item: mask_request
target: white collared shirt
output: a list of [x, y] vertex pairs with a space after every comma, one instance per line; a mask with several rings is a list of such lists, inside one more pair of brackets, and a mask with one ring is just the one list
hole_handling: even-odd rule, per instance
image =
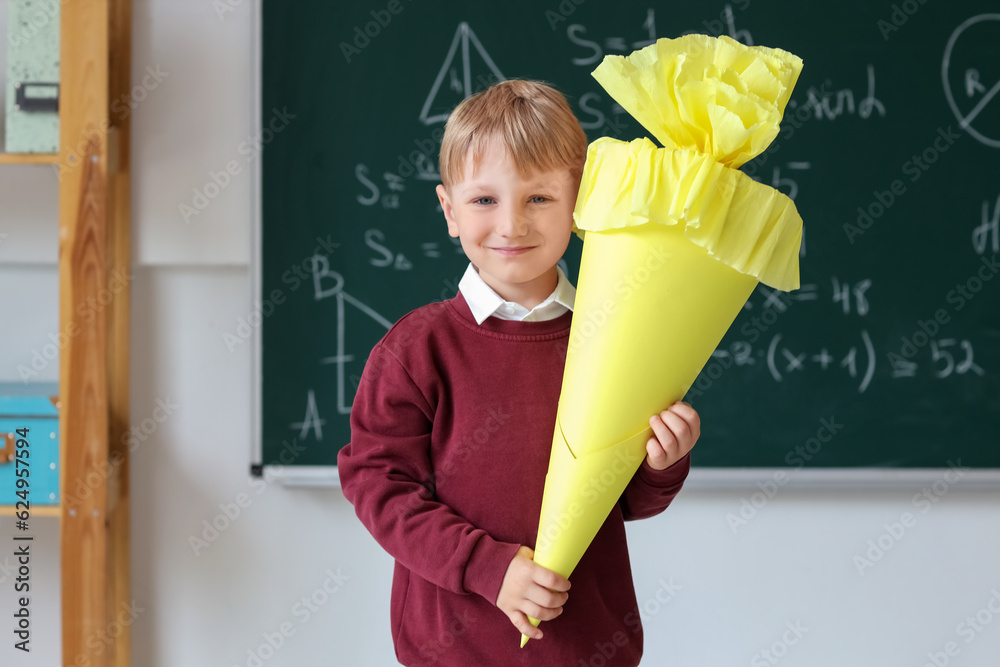
[[478, 324], [482, 324], [488, 317], [493, 316], [503, 320], [532, 321], [541, 321], [555, 319], [573, 308], [576, 290], [565, 275], [561, 268], [557, 266], [558, 280], [555, 290], [543, 301], [529, 311], [518, 303], [505, 301], [483, 280], [474, 266], [470, 262], [459, 284], [459, 288]]

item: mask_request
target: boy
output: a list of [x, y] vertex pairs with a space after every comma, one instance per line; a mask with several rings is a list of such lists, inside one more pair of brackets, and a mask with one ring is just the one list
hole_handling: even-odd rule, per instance
[[[343, 491], [370, 532], [396, 560], [391, 599], [391, 630], [397, 657], [403, 665], [588, 665], [596, 653], [606, 665], [637, 665], [642, 654], [642, 630], [631, 577], [623, 521], [651, 516], [664, 510], [680, 490], [690, 466], [689, 453], [701, 432], [697, 413], [681, 401], [649, 419], [655, 435], [647, 444], [647, 458], [573, 573], [573, 601], [568, 603], [571, 582], [531, 561], [565, 359], [575, 291], [557, 265], [567, 246], [588, 141], [560, 92], [534, 81], [504, 81], [463, 101], [449, 117], [441, 148], [439, 197], [451, 237], [458, 237], [470, 262], [454, 298], [419, 308], [401, 318], [371, 352], [351, 412], [352, 441], [337, 457]], [[519, 649], [519, 633], [539, 640], [544, 633], [527, 622], [528, 615], [546, 621], [544, 639]], [[613, 657], [595, 647], [614, 647]]]

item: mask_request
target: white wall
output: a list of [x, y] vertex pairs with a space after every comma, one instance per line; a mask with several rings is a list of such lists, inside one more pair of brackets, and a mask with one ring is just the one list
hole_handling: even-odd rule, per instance
[[[194, 222], [185, 225], [176, 209], [209, 172], [225, 164], [250, 128], [251, 2], [242, 2], [221, 21], [205, 0], [134, 0], [134, 80], [140, 86], [148, 64], [170, 73], [136, 109], [133, 116], [134, 278], [132, 285], [132, 421], [152, 431], [133, 453], [132, 482], [133, 595], [138, 612], [132, 628], [133, 664], [148, 667], [253, 665], [248, 656], [284, 625], [293, 632], [264, 664], [269, 666], [349, 665], [359, 667], [395, 664], [389, 635], [388, 604], [392, 563], [361, 526], [338, 490], [294, 490], [250, 480], [250, 357], [247, 345], [229, 353], [221, 336], [250, 311], [249, 231], [250, 183], [240, 178]], [[662, 517], [628, 526], [637, 597], [648, 613], [645, 665], [772, 665], [759, 653], [774, 646], [785, 665], [921, 666], [953, 641], [958, 652], [947, 663], [964, 667], [996, 665], [1000, 647], [1000, 617], [986, 608], [1000, 609], [1000, 493], [975, 491], [959, 479], [924, 514], [911, 500], [920, 483], [887, 491], [810, 491], [784, 487], [746, 524], [734, 532], [726, 520], [757, 487], [723, 491], [688, 488]], [[53, 181], [46, 168], [0, 167], [0, 273], [0, 314], [17, 317], [17, 327], [0, 329], [0, 380], [16, 379], [16, 368], [56, 330]], [[13, 654], [7, 638], [0, 645], [0, 664], [54, 665], [51, 642], [58, 637], [58, 534], [51, 522], [39, 527], [38, 599], [37, 652], [28, 657]], [[854, 560], [908, 511], [914, 519], [879, 561], [860, 574]], [[188, 541], [228, 507], [241, 501], [247, 507], [197, 556]], [[13, 607], [11, 582], [0, 570], [0, 619]], [[788, 622], [805, 630], [796, 645], [781, 645]], [[0, 553], [7, 552], [11, 522], [0, 519]], [[959, 625], [978, 612], [986, 625], [977, 633]], [[338, 576], [341, 589], [327, 597], [323, 589], [330, 572]], [[160, 423], [152, 419], [159, 399], [172, 413]], [[18, 264], [19, 250], [31, 247], [35, 264]], [[300, 600], [314, 596], [319, 603], [306, 615]], [[0, 636], [9, 637], [9, 620], [0, 622]], [[39, 379], [56, 379], [55, 363]]]

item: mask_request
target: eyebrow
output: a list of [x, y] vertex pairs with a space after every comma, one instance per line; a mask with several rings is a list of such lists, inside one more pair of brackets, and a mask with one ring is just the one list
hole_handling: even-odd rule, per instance
[[[530, 188], [547, 188], [559, 186], [558, 179], [544, 179], [538, 178], [534, 180], [525, 182], [523, 187]], [[463, 189], [473, 189], [477, 188], [486, 189], [492, 189], [496, 186], [488, 182], [475, 181], [462, 184]]]

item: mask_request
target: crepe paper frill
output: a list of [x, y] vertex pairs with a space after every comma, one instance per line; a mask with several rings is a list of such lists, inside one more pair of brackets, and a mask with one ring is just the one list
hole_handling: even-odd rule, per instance
[[677, 39], [662, 39], [626, 57], [607, 56], [592, 76], [665, 146], [661, 149], [646, 138], [625, 142], [603, 137], [590, 145], [574, 214], [575, 229], [584, 241], [573, 318], [534, 555], [535, 562], [568, 578], [646, 457], [646, 441], [653, 435], [648, 419], [684, 396], [759, 282], [787, 291], [799, 287], [798, 264], [802, 222], [790, 198], [738, 171], [737, 167], [761, 153], [777, 135], [780, 119], [802, 66], [801, 58], [776, 48], [748, 47], [725, 36], [688, 35]]

